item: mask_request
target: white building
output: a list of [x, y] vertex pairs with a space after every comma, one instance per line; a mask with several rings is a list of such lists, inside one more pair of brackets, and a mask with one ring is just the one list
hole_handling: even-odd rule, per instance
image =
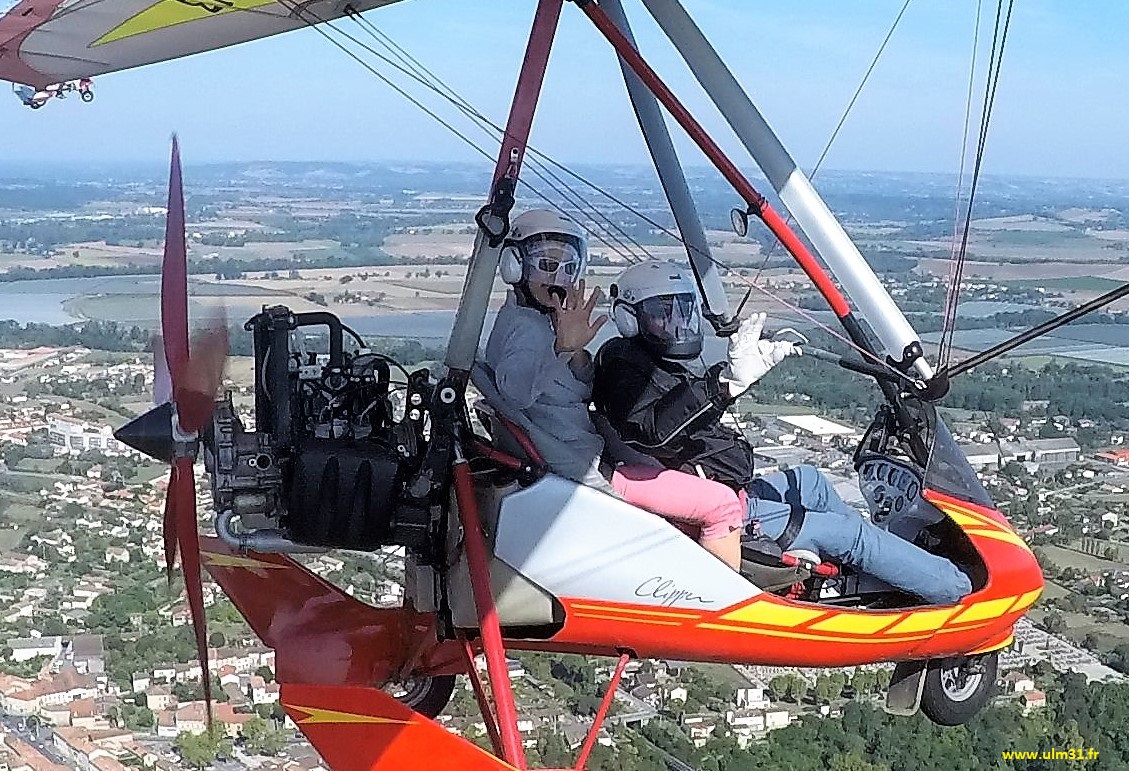
[[51, 444], [56, 447], [56, 452], [76, 455], [87, 450], [99, 450], [108, 455], [132, 454], [133, 450], [113, 437], [113, 428], [105, 425], [100, 426], [68, 419], [52, 418], [48, 426], [48, 437]]

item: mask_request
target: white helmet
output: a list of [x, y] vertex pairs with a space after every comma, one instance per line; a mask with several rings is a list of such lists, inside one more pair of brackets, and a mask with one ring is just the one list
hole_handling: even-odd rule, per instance
[[500, 274], [504, 282], [513, 285], [526, 285], [536, 283], [559, 287], [567, 287], [577, 282], [584, 272], [587, 262], [587, 253], [585, 233], [578, 224], [550, 210], [535, 209], [524, 212], [513, 220], [500, 256]]
[[646, 262], [629, 267], [611, 287], [610, 294], [613, 299], [612, 316], [621, 335], [625, 337], [639, 337], [661, 357], [681, 359], [698, 357], [701, 353], [703, 337], [696, 283], [687, 271], [675, 264], [666, 262]]

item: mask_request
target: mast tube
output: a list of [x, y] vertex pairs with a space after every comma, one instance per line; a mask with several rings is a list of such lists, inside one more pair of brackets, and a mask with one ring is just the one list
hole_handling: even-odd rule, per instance
[[892, 358], [903, 366], [911, 364], [923, 378], [930, 379], [935, 372], [923, 356], [918, 336], [856, 247], [712, 46], [678, 0], [643, 0], [645, 6], [687, 63], [693, 73], [762, 170], [801, 229], [841, 283]]
[[504, 134], [492, 182], [489, 201], [477, 218], [479, 225], [445, 359], [449, 372], [461, 372], [460, 383], [464, 384], [475, 359], [499, 261], [501, 241], [487, 233], [485, 225], [508, 229], [509, 214], [535, 111], [564, 0], [539, 0]]
[[[716, 326], [729, 321], [729, 306], [723, 283], [716, 264], [711, 257], [707, 240], [681, 165], [656, 98], [621, 57], [620, 64], [631, 102], [685, 247], [702, 296], [706, 314]], [[601, 0], [600, 5], [632, 46], [636, 47], [632, 31], [620, 0]]]
[[613, 23], [600, 6], [590, 0], [584, 0], [579, 6], [627, 64], [698, 146], [747, 205], [750, 213], [759, 217], [793, 257], [823, 296], [855, 342], [870, 349], [866, 337], [851, 312], [849, 304], [828, 273], [784, 220], [768, 203], [687, 110]]

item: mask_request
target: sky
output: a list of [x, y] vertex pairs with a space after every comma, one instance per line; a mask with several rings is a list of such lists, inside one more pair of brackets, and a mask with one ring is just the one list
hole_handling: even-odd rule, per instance
[[[169, 133], [179, 132], [186, 164], [230, 160], [473, 161], [482, 158], [310, 29], [95, 79], [97, 99], [87, 106], [72, 98], [33, 112], [0, 91], [0, 172], [19, 161], [74, 162], [85, 160], [143, 162], [166, 158]], [[984, 167], [984, 173], [1129, 179], [1129, 99], [1129, 54], [1121, 35], [1129, 26], [1129, 4], [1088, 0], [1020, 0], [1015, 7]], [[802, 166], [814, 164], [904, 0], [809, 0], [792, 4], [760, 0], [685, 0], [686, 6]], [[828, 169], [957, 173], [959, 166], [977, 0], [914, 0], [825, 163]], [[366, 16], [496, 122], [504, 122], [535, 4], [534, 0], [406, 0]], [[576, 6], [566, 2], [534, 128], [532, 144], [567, 163], [647, 163], [647, 158], [612, 51]], [[742, 168], [753, 165], [638, 0], [624, 0], [641, 51]], [[494, 154], [490, 139], [415, 84], [408, 87]], [[982, 75], [995, 4], [985, 0], [978, 66]], [[678, 141], [686, 165], [701, 165], [705, 160], [685, 141]], [[978, 83], [973, 103], [980, 104], [983, 86]], [[351, 20], [343, 28], [362, 36]]]

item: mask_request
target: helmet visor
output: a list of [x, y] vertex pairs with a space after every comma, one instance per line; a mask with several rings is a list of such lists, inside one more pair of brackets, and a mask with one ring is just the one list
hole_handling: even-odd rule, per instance
[[701, 318], [695, 296], [691, 292], [646, 298], [638, 303], [639, 314], [641, 318], [643, 331], [656, 342], [668, 346], [697, 341], [701, 340]]
[[582, 276], [586, 263], [586, 252], [579, 238], [566, 234], [550, 233], [534, 235], [520, 242], [519, 246], [521, 250], [525, 267], [527, 280], [531, 283], [555, 286], [571, 286]]

